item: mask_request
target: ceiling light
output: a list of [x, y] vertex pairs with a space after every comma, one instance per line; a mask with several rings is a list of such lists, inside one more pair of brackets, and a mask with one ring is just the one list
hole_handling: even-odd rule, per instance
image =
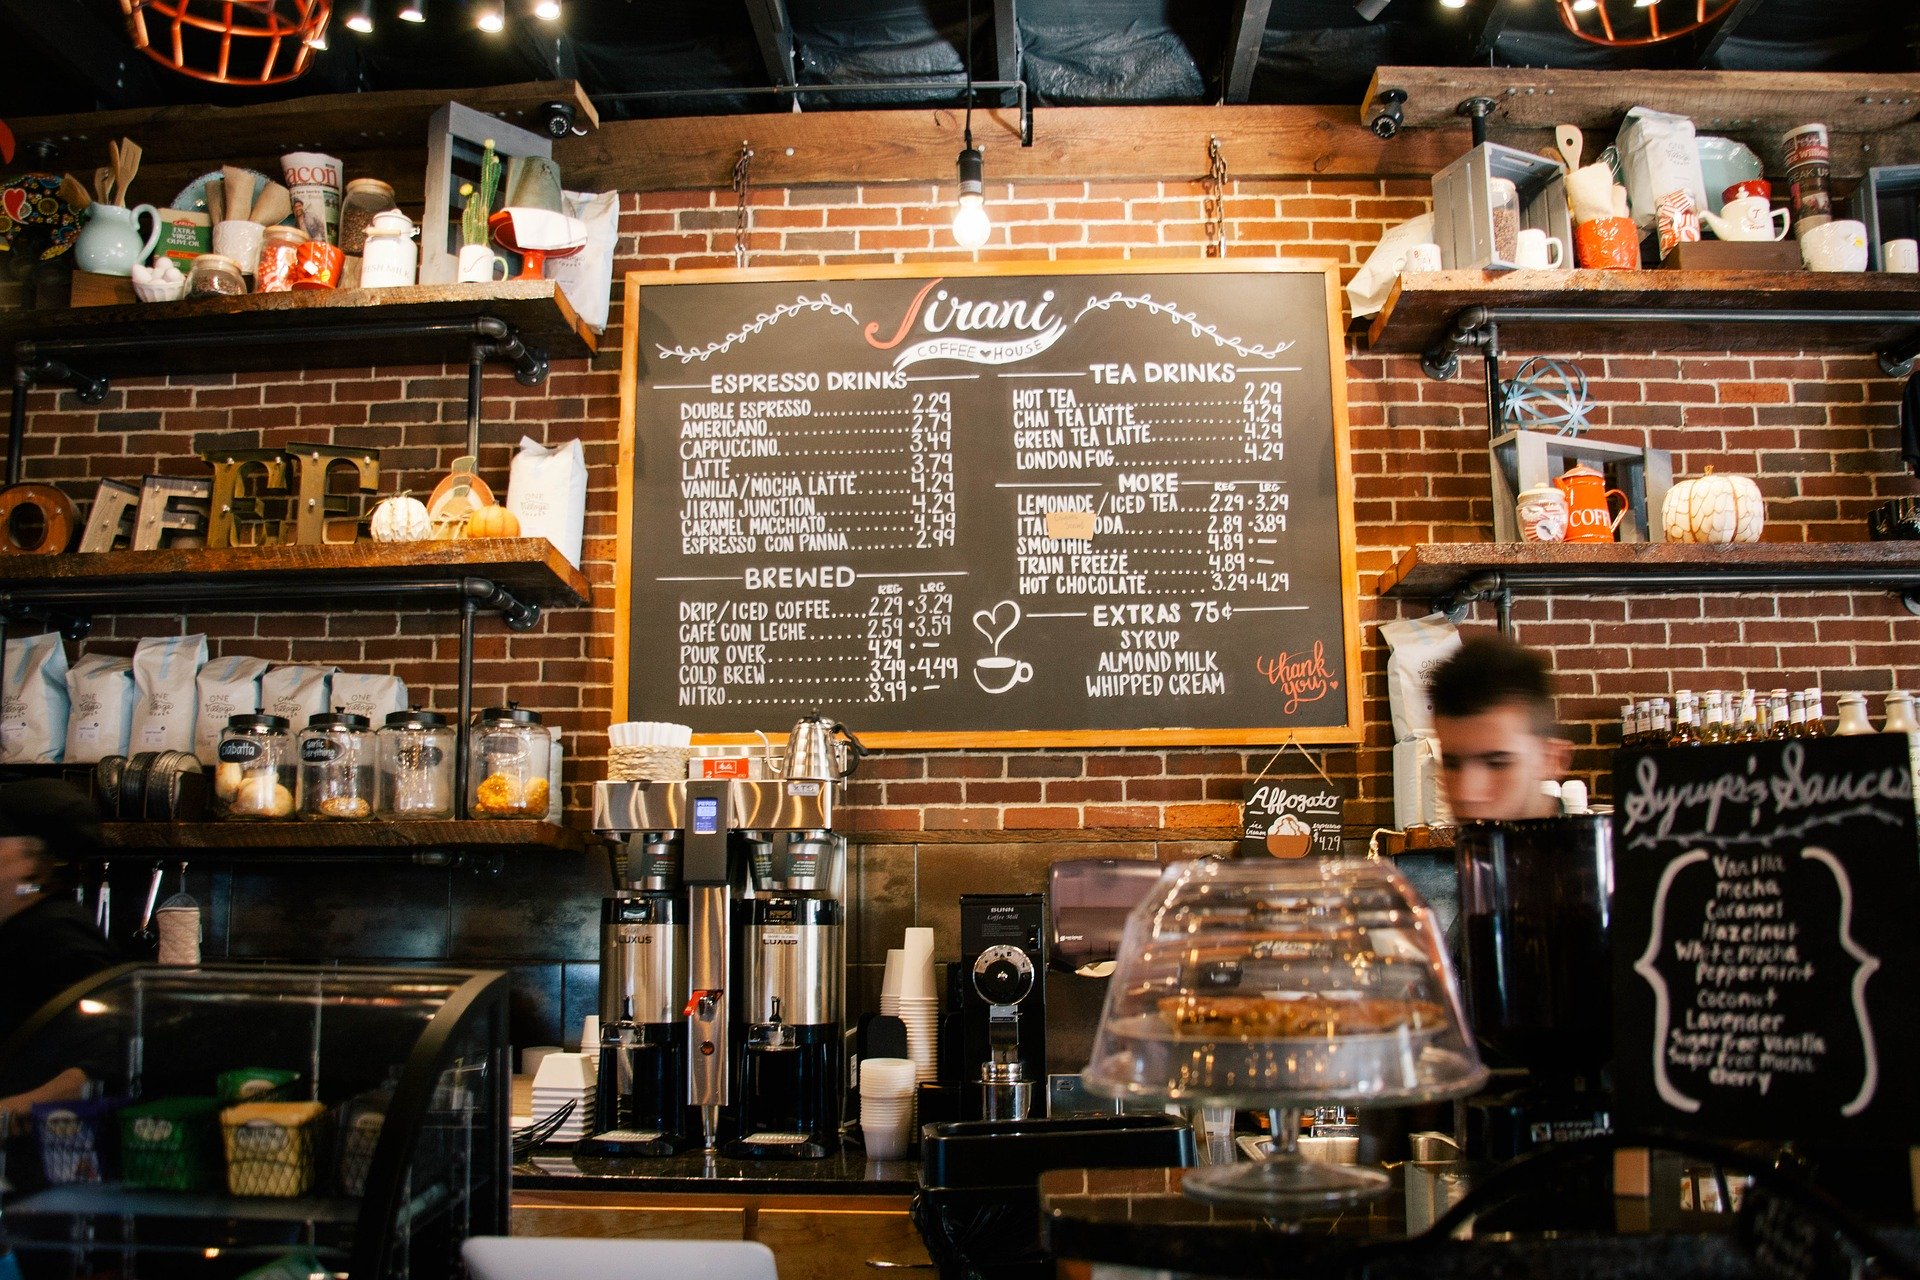
[[344, 20], [348, 29], [361, 34], [370, 34], [374, 29], [372, 12], [373, 0], [361, 0], [355, 12]]
[[1599, 0], [1572, 0], [1572, 8], [1575, 13], [1584, 13], [1596, 11], [1599, 6]]
[[1453, 9], [1463, 9], [1467, 7], [1468, 0], [1440, 0], [1442, 7]]
[[968, 145], [958, 156], [959, 191], [957, 208], [952, 223], [952, 230], [956, 243], [965, 249], [975, 249], [984, 245], [991, 233], [991, 221], [985, 206], [983, 187], [983, 155], [978, 149]]
[[1355, 0], [1354, 9], [1362, 19], [1368, 22], [1376, 21], [1392, 0]]
[[505, 23], [504, 0], [479, 0], [474, 9], [474, 25], [483, 32], [497, 34], [504, 30]]
[[546, 21], [557, 21], [562, 15], [562, 6], [560, 0], [536, 0], [533, 11], [536, 18]]
[[398, 12], [398, 16], [401, 20], [413, 23], [424, 23], [426, 19], [426, 0], [404, 0]]
[[1635, 0], [1635, 8], [1652, 8], [1657, 6], [1659, 0]]

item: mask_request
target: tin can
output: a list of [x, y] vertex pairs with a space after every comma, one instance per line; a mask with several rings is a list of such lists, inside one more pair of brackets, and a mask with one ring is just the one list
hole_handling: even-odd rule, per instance
[[1789, 200], [1796, 236], [1831, 219], [1830, 170], [1830, 142], [1827, 125], [1810, 122], [1789, 131], [1783, 136], [1783, 150], [1789, 189]]
[[257, 292], [288, 292], [292, 287], [299, 247], [309, 242], [306, 233], [295, 226], [276, 226], [265, 229], [261, 252], [256, 271]]

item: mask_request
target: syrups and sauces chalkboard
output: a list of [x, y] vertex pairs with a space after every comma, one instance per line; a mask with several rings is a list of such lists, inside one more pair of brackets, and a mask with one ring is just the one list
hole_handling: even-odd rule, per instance
[[1920, 1108], [1911, 1085], [1920, 1057], [1912, 994], [1920, 974], [1920, 873], [1907, 741], [1895, 734], [1622, 753], [1615, 770], [1615, 883], [1612, 913], [1617, 1104], [1624, 1123], [1744, 1138], [1803, 1138], [1900, 1145], [1920, 1139]]
[[627, 292], [616, 715], [688, 723], [700, 734], [725, 735], [785, 724], [799, 711], [824, 708], [879, 747], [1356, 741], [1360, 731], [1353, 541], [1336, 271], [1328, 263], [1112, 263], [1086, 269], [879, 268], [633, 274]]

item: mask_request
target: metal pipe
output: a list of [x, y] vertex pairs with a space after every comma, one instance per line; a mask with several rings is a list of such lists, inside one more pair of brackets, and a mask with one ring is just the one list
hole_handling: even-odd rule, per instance
[[479, 455], [482, 390], [485, 364], [488, 354], [488, 343], [477, 338], [470, 344], [467, 395], [467, 443], [466, 456], [473, 458], [477, 469]]
[[474, 621], [479, 602], [470, 593], [462, 598], [457, 685], [456, 757], [455, 797], [457, 817], [466, 818], [468, 811], [469, 733], [472, 716]]
[[1920, 586], [1920, 569], [1863, 566], [1856, 568], [1809, 570], [1728, 570], [1663, 572], [1656, 570], [1637, 570], [1628, 576], [1572, 570], [1537, 573], [1529, 571], [1506, 578], [1503, 588], [1524, 593], [1540, 591], [1589, 591], [1597, 594], [1648, 593], [1673, 590], [1739, 590], [1790, 587], [1868, 587], [1901, 590]]
[[33, 384], [33, 377], [30, 366], [16, 363], [14, 370], [10, 408], [10, 421], [6, 467], [6, 481], [9, 486], [19, 483], [22, 477], [27, 398]]
[[1482, 348], [1489, 437], [1498, 437], [1504, 429], [1504, 391], [1499, 370], [1500, 353], [1498, 347], [1497, 329], [1490, 325], [1484, 330], [1485, 338]]
[[[171, 610], [188, 603], [247, 603], [257, 606], [279, 599], [339, 599], [340, 586], [328, 581], [287, 582], [272, 575], [238, 575], [215, 582], [199, 582], [185, 576], [153, 585], [154, 594], [111, 583], [30, 584], [13, 587], [0, 596], [0, 614], [22, 616], [28, 608], [64, 605], [108, 604], [125, 613], [150, 605]], [[467, 577], [441, 581], [355, 582], [353, 594], [397, 597], [463, 595], [477, 605], [502, 614], [522, 631], [539, 619], [539, 606], [521, 601], [512, 592], [488, 579]]]

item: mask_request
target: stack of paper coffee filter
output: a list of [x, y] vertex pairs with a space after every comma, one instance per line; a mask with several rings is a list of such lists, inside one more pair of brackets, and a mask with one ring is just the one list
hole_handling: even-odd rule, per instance
[[608, 777], [618, 780], [684, 780], [687, 776], [687, 763], [691, 732], [690, 726], [667, 722], [618, 722], [609, 726]]
[[935, 1079], [939, 995], [935, 980], [932, 955], [934, 942], [931, 927], [906, 928], [903, 948], [888, 951], [880, 1000], [880, 1014], [900, 1018], [907, 1029], [909, 1056], [915, 1067], [918, 1082], [931, 1082]]
[[915, 1106], [916, 1066], [911, 1060], [899, 1058], [866, 1058], [860, 1063], [860, 1124], [867, 1157], [873, 1161], [904, 1158], [910, 1144]]

